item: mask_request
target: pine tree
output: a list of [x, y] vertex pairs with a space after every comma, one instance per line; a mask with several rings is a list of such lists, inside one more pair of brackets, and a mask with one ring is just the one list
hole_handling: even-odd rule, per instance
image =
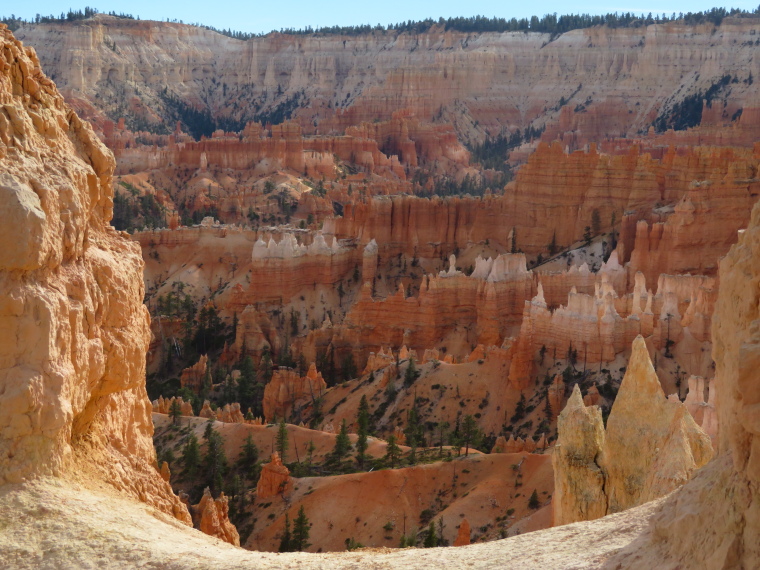
[[405, 372], [404, 380], [404, 384], [407, 388], [411, 386], [418, 377], [419, 373], [417, 372], [413, 356], [409, 358], [409, 363]]
[[242, 362], [239, 367], [241, 373], [238, 380], [237, 391], [237, 397], [242, 409], [250, 408], [254, 407], [255, 401], [255, 393], [256, 373], [253, 360], [249, 355]]
[[178, 399], [176, 397], [172, 402], [170, 407], [169, 414], [172, 420], [172, 425], [178, 425], [182, 414], [181, 406]]
[[200, 461], [200, 449], [198, 440], [194, 433], [191, 433], [183, 449], [182, 458], [185, 473], [192, 478], [197, 471]]
[[450, 426], [449, 422], [440, 422], [438, 426], [439, 434], [439, 457], [443, 457], [443, 448], [446, 431]]
[[591, 227], [587, 225], [584, 229], [583, 240], [586, 246], [590, 245], [592, 240]]
[[385, 460], [390, 463], [390, 467], [394, 468], [399, 459], [401, 454], [401, 450], [398, 446], [396, 442], [396, 436], [391, 434], [388, 438], [386, 451]]
[[547, 421], [551, 421], [553, 417], [553, 412], [548, 392], [548, 390], [547, 390], [545, 403], [544, 410], [545, 417]]
[[468, 456], [470, 446], [474, 447], [479, 444], [481, 437], [481, 433], [473, 416], [467, 414], [462, 423], [462, 438], [466, 451], [465, 455]]
[[529, 499], [528, 505], [530, 509], [534, 509], [534, 510], [539, 508], [540, 504], [537, 492], [538, 491], [534, 489], [534, 490]]
[[253, 480], [258, 477], [258, 467], [259, 451], [252, 438], [252, 435], [249, 433], [242, 448], [239, 461], [239, 465], [243, 469], [246, 479]]
[[356, 457], [357, 462], [360, 468], [363, 468], [366, 458], [366, 451], [368, 447], [368, 441], [367, 441], [370, 417], [368, 403], [366, 398], [363, 394], [360, 403], [357, 416], [357, 433], [358, 437], [356, 445], [357, 452]]
[[551, 242], [548, 246], [548, 251], [551, 256], [552, 256], [557, 252], [556, 233], [556, 229], [553, 233]]
[[593, 235], [599, 235], [601, 231], [601, 223], [600, 214], [598, 209], [595, 209], [592, 211], [591, 224]]
[[206, 443], [206, 453], [203, 461], [204, 473], [208, 487], [212, 490], [212, 494], [216, 494], [222, 490], [223, 478], [227, 468], [227, 459], [223, 450], [224, 442], [223, 438], [219, 433], [212, 429]]
[[336, 437], [335, 446], [332, 452], [332, 457], [336, 463], [340, 463], [351, 449], [352, 445], [351, 445], [347, 427], [346, 420], [343, 419], [339, 433]]
[[279, 453], [281, 458], [284, 463], [285, 461], [285, 454], [288, 448], [288, 434], [286, 425], [283, 419], [279, 424], [278, 431], [276, 437], [276, 448]]
[[424, 548], [433, 548], [438, 546], [438, 538], [436, 532], [435, 523], [431, 519], [423, 544]]
[[290, 552], [292, 549], [292, 537], [291, 533], [289, 517], [286, 512], [285, 519], [285, 524], [278, 551], [281, 552]]
[[303, 505], [301, 505], [296, 519], [293, 526], [293, 532], [291, 545], [293, 551], [301, 551], [307, 548], [312, 544], [308, 542], [310, 531], [310, 524], [305, 512]]
[[407, 442], [410, 447], [423, 446], [425, 445], [424, 436], [424, 427], [420, 420], [420, 417], [418, 409], [418, 399], [415, 397], [414, 403], [407, 417], [407, 426], [404, 430], [405, 437]]

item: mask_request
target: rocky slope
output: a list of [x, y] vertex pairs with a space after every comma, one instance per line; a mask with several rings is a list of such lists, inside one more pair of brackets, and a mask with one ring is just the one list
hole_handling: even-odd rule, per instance
[[0, 240], [4, 244], [0, 256], [0, 335], [0, 419], [2, 430], [0, 441], [0, 483], [17, 483], [39, 475], [80, 476], [92, 475], [188, 524], [188, 511], [157, 472], [152, 437], [153, 429], [145, 386], [144, 354], [150, 338], [148, 313], [142, 303], [144, 291], [141, 275], [143, 264], [138, 247], [110, 227], [113, 191], [111, 180], [114, 158], [93, 132], [65, 103], [52, 82], [43, 74], [33, 48], [24, 48], [4, 27], [0, 26], [0, 193]]

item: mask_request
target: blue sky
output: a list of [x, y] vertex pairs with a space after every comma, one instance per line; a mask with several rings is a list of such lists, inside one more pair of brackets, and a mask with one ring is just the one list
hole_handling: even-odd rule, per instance
[[120, 1], [108, 0], [87, 0], [79, 5], [68, 1], [42, 0], [28, 3], [12, 3], [13, 9], [0, 8], [0, 15], [8, 16], [13, 12], [16, 16], [31, 19], [38, 13], [44, 15], [65, 13], [69, 8], [82, 9], [86, 4], [104, 12], [112, 11], [129, 13], [144, 19], [160, 20], [173, 19], [248, 32], [264, 32], [287, 27], [299, 28], [309, 25], [316, 27], [329, 25], [384, 24], [428, 18], [478, 15], [522, 18], [534, 15], [576, 13], [640, 12], [665, 13], [706, 10], [716, 6], [731, 7], [753, 10], [758, 6], [758, 0], [748, 1], [742, 0], [722, 5], [719, 0], [657, 0], [636, 0], [630, 3], [616, 0], [568, 3], [554, 0], [539, 0], [532, 2], [511, 2], [484, 0], [458, 1], [444, 0], [436, 1], [385, 0], [373, 2], [363, 0], [299, 0], [262, 2], [254, 0], [190, 0], [163, 2], [143, 0]]

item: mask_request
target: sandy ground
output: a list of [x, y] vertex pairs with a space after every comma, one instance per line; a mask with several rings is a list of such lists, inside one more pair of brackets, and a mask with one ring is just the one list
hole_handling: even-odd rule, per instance
[[530, 533], [503, 540], [457, 548], [417, 549], [396, 550], [376, 549], [334, 554], [275, 554], [252, 552], [233, 547], [180, 524], [142, 504], [130, 501], [107, 491], [84, 489], [58, 479], [43, 479], [32, 482], [0, 487], [0, 558], [4, 569], [108, 569], [113, 568], [184, 569], [254, 568], [265, 569], [363, 569], [444, 568], [451, 570], [463, 568], [580, 569], [600, 567], [614, 553], [641, 534], [660, 501], [603, 519]]

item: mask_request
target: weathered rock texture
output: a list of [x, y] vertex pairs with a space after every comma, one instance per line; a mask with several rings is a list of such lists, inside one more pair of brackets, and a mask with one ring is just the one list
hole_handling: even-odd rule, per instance
[[604, 430], [600, 409], [595, 406], [585, 408], [577, 385], [559, 420], [559, 437], [553, 457], [555, 471], [554, 524], [565, 524], [581, 520], [589, 520], [631, 508], [669, 493], [689, 480], [695, 470], [705, 465], [714, 456], [710, 439], [698, 426], [680, 401], [666, 398], [650, 360], [644, 338], [638, 337], [634, 342], [626, 373]]
[[283, 464], [278, 452], [273, 452], [271, 456], [271, 461], [263, 466], [256, 490], [258, 500], [285, 494], [292, 489], [293, 484], [290, 478], [288, 468]]
[[471, 531], [469, 523], [465, 517], [462, 521], [459, 527], [453, 546], [465, 546], [471, 544]]
[[717, 410], [720, 424], [719, 437], [719, 456], [678, 492], [667, 499], [654, 517], [646, 535], [610, 560], [610, 567], [645, 568], [656, 560], [659, 567], [672, 568], [696, 565], [707, 569], [732, 567], [752, 568], [760, 566], [760, 543], [756, 540], [760, 532], [760, 469], [759, 386], [757, 374], [760, 351], [760, 291], [757, 285], [760, 274], [760, 208], [755, 206], [750, 225], [720, 264], [721, 285], [713, 323], [714, 348], [713, 353], [716, 364]]
[[236, 546], [240, 546], [240, 540], [238, 532], [235, 526], [229, 521], [229, 512], [228, 499], [222, 492], [216, 500], [213, 497], [207, 487], [198, 505], [194, 505], [193, 509], [198, 520], [198, 528], [206, 534], [213, 536]]
[[321, 374], [316, 369], [316, 365], [312, 363], [306, 375], [302, 378], [295, 369], [281, 368], [275, 371], [270, 381], [265, 387], [262, 402], [265, 420], [272, 422], [276, 419], [290, 419], [291, 413], [296, 407], [312, 402], [321, 396], [327, 386]]
[[119, 489], [189, 523], [188, 511], [158, 474], [152, 440], [151, 407], [145, 389], [145, 354], [150, 336], [148, 314], [143, 304], [142, 261], [138, 247], [111, 229], [113, 156], [63, 100], [52, 82], [43, 75], [33, 48], [23, 48], [5, 28], [0, 28], [0, 300], [0, 483], [19, 482], [39, 474], [96, 473]]
[[[673, 23], [634, 28], [576, 30], [556, 37], [539, 33], [462, 33], [435, 27], [423, 34], [390, 32], [357, 36], [272, 34], [242, 42], [202, 28], [173, 23], [126, 20], [101, 15], [81, 22], [44, 24], [20, 28], [19, 37], [45, 55], [44, 62], [71, 100], [100, 124], [125, 114], [133, 126], [139, 121], [175, 127], [166, 111], [170, 104], [162, 92], [168, 85], [170, 94], [188, 104], [209, 109], [213, 115], [245, 120], [288, 104], [304, 127], [326, 134], [376, 119], [390, 119], [398, 109], [408, 109], [427, 121], [436, 116], [454, 124], [460, 136], [476, 136], [490, 129], [494, 135], [506, 125], [522, 128], [546, 123], [546, 140], [560, 138], [573, 149], [590, 141], [636, 134], [649, 128], [661, 107], [700, 90], [704, 92], [728, 72], [740, 79], [721, 93], [727, 103], [705, 113], [707, 124], [721, 125], [729, 121], [738, 108], [744, 108], [743, 119], [752, 123], [753, 87], [742, 79], [760, 74], [753, 52], [758, 25], [754, 19], [726, 18], [719, 28], [707, 23], [696, 27]], [[401, 136], [393, 151], [402, 156], [414, 150]]]

